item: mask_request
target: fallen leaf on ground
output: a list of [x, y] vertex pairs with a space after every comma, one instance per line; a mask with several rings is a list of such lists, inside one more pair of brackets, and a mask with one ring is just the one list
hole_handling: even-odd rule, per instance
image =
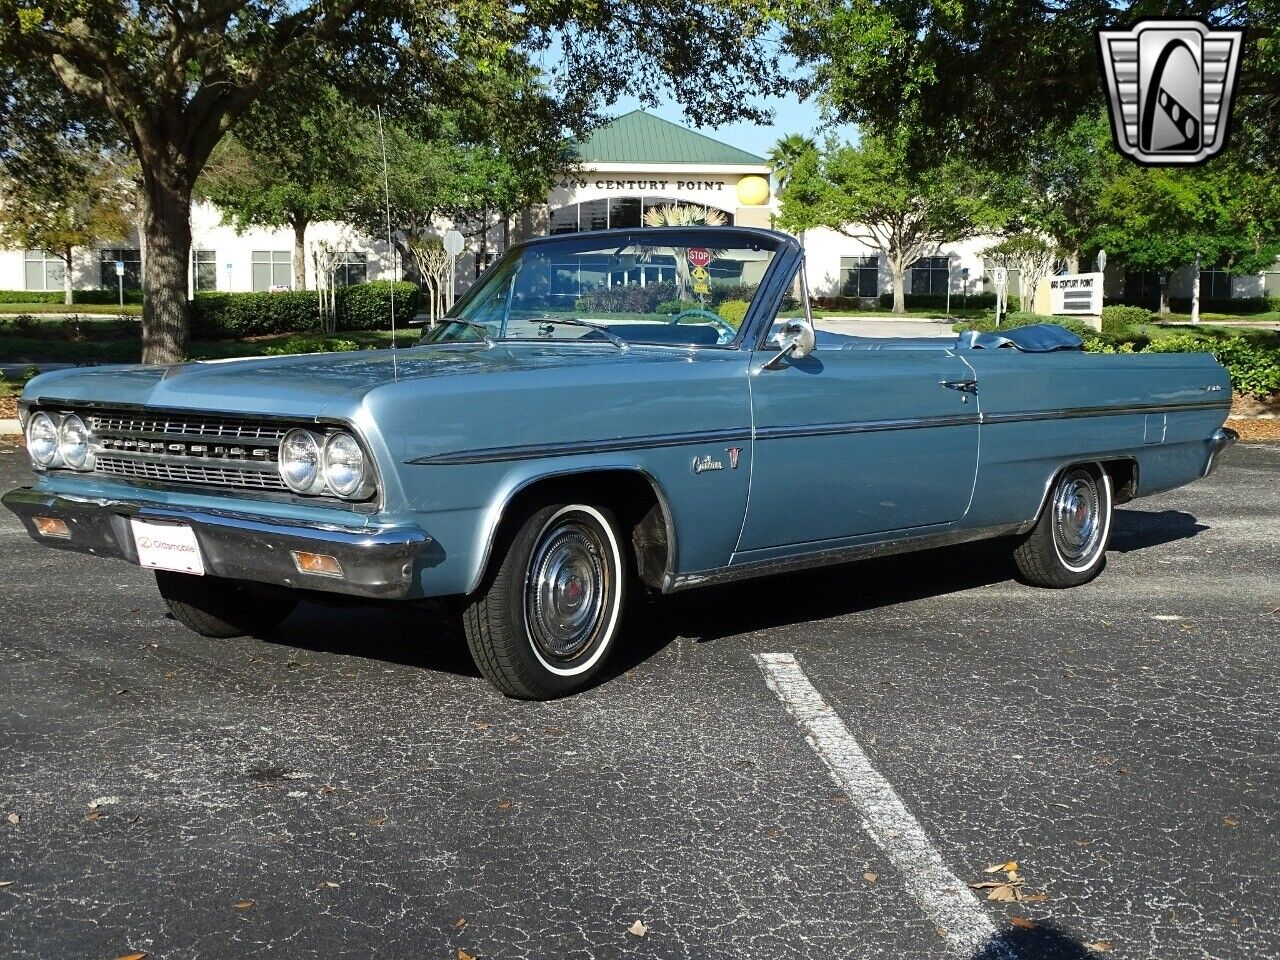
[[556, 726], [553, 726], [545, 728], [545, 732], [548, 734], [560, 734], [564, 732], [564, 728]]
[[988, 895], [987, 899], [991, 901], [1002, 902], [1015, 902], [1020, 898], [1016, 887], [1008, 884], [1002, 884], [991, 890]]
[[7, 819], [10, 824], [16, 825], [20, 823], [21, 817], [18, 813], [12, 813], [12, 812], [7, 815]]
[[643, 938], [647, 933], [647, 926], [640, 920], [636, 920], [627, 930], [628, 933], [637, 937]]
[[981, 881], [968, 884], [971, 889], [991, 889], [1010, 885], [1005, 882], [999, 881]]
[[1030, 930], [1036, 928], [1036, 924], [1026, 917], [1016, 916], [1011, 918], [1010, 922], [1015, 926], [1024, 929]]
[[862, 875], [866, 881], [873, 884], [878, 880], [878, 875], [873, 872], [866, 872]]
[[16, 881], [0, 881], [0, 889], [14, 884]]
[[474, 724], [474, 728], [481, 731], [489, 729], [492, 727], [492, 724], [487, 722], [478, 722]]
[[330, 881], [323, 881], [322, 886], [332, 889], [336, 889], [340, 886], [339, 883]]
[[1110, 941], [1100, 940], [1085, 944], [1086, 949], [1092, 950], [1098, 952], [1109, 952], [1113, 950], [1113, 945]]
[[457, 960], [475, 960], [475, 957], [459, 947], [457, 954]]
[[248, 910], [255, 906], [255, 901], [251, 900], [242, 900], [235, 902], [233, 906], [237, 909], [242, 910]]
[[1031, 903], [1042, 902], [1049, 899], [1048, 895], [1044, 893], [1038, 893], [1036, 894], [1025, 895], [1021, 897], [1021, 902]]
[[95, 822], [107, 815], [102, 812], [97, 810], [93, 810], [86, 814], [85, 819], [87, 821], [91, 821]]
[[1232, 817], [1225, 817], [1223, 820], [1224, 825], [1228, 827], [1233, 828], [1238, 826], [1239, 822], [1236, 818]]
[[319, 788], [319, 793], [324, 794], [328, 794], [336, 792], [336, 788], [330, 785], [326, 785]]
[[1018, 865], [1017, 861], [1009, 861], [1004, 863], [991, 865], [985, 869], [985, 873], [992, 873], [1014, 871], [1018, 870]]
[[505, 801], [500, 801], [497, 805], [498, 809], [505, 810], [512, 808], [512, 802], [508, 800], [503, 800]]
[[149, 955], [144, 952], [138, 951], [119, 956], [116, 960], [144, 960]]
[[379, 826], [384, 825], [387, 819], [384, 815], [384, 817], [372, 818], [368, 820], [368, 823], [373, 826]]
[[459, 917], [454, 924], [455, 929], [461, 930], [467, 926], [468, 922], [467, 918], [463, 917]]

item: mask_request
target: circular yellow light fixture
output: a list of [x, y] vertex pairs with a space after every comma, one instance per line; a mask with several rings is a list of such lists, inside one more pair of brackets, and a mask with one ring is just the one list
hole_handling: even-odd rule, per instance
[[741, 178], [738, 182], [736, 190], [739, 203], [745, 206], [762, 206], [768, 203], [770, 195], [769, 182], [767, 178], [757, 175], [749, 175]]

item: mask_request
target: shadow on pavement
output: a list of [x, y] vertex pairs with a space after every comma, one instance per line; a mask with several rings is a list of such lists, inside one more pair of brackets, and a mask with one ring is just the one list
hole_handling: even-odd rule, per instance
[[1101, 960], [1101, 956], [1056, 927], [1037, 924], [1033, 929], [1010, 927], [973, 955], [971, 960]]
[[1177, 510], [1149, 511], [1117, 510], [1114, 515], [1112, 532], [1109, 550], [1124, 553], [1191, 538], [1208, 529], [1207, 525], [1199, 523], [1193, 515]]

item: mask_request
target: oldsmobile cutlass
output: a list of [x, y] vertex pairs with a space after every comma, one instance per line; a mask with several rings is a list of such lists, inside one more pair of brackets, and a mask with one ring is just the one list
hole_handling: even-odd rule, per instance
[[280, 625], [301, 598], [440, 599], [459, 610], [477, 667], [503, 694], [530, 699], [561, 695], [587, 685], [606, 662], [630, 598], [890, 553], [991, 538], [1005, 540], [1025, 581], [1047, 588], [1081, 585], [1102, 570], [1115, 505], [1206, 476], [1235, 436], [1223, 427], [1231, 395], [1227, 372], [1208, 354], [1092, 355], [1059, 326], [935, 339], [873, 339], [814, 331], [801, 248], [787, 235], [743, 228], [656, 228], [549, 237], [513, 247], [419, 343], [407, 349], [191, 363], [171, 367], [115, 366], [48, 373], [29, 382], [20, 414], [37, 480], [2, 498], [40, 544], [154, 567], [159, 591], [176, 619], [206, 637], [260, 634]]

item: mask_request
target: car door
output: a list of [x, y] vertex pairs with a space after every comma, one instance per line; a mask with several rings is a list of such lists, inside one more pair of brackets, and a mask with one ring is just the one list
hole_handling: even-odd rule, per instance
[[819, 334], [815, 351], [800, 360], [788, 356], [769, 368], [777, 347], [757, 351], [750, 368], [754, 432], [751, 487], [748, 508], [735, 560], [751, 560], [751, 550], [783, 555], [820, 543], [820, 549], [840, 546], [839, 541], [887, 532], [948, 525], [963, 517], [971, 500], [977, 468], [979, 425], [975, 373], [955, 352], [937, 341], [865, 340]]

